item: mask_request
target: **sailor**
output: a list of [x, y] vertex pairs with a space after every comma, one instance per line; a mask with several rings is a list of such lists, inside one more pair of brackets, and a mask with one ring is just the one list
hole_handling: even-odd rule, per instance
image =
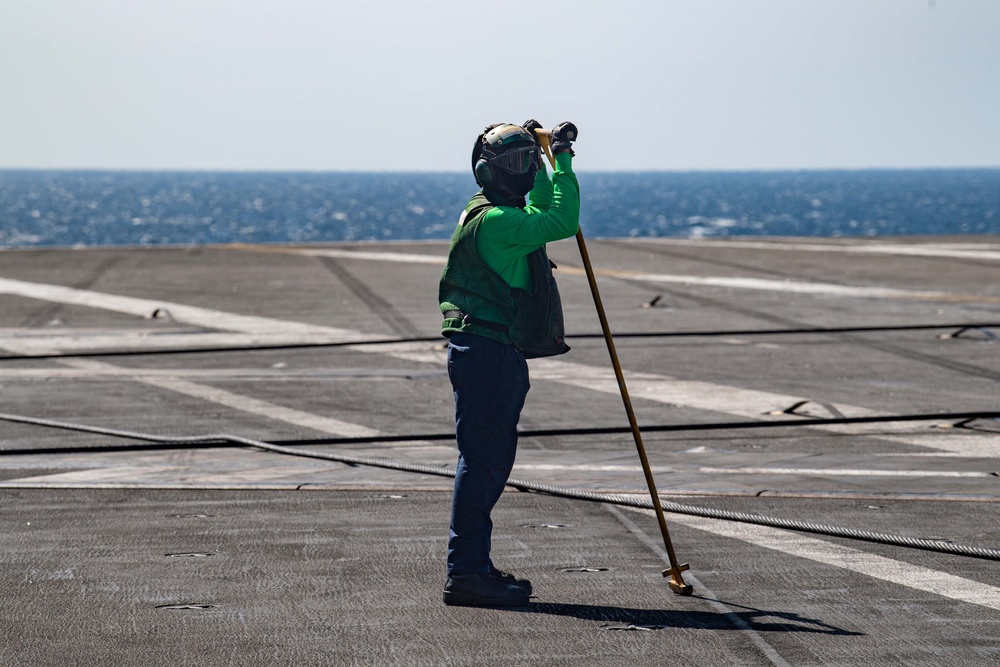
[[455, 397], [458, 458], [451, 515], [444, 602], [449, 605], [478, 606], [523, 606], [533, 591], [530, 582], [496, 568], [490, 557], [492, 527], [491, 512], [506, 485], [515, 459], [518, 421], [529, 387], [527, 358], [565, 354], [562, 308], [544, 244], [573, 236], [579, 228], [579, 187], [572, 165], [577, 128], [571, 123], [561, 123], [551, 133], [556, 168], [550, 180], [535, 132], [542, 125], [531, 119], [523, 125], [507, 124], [490, 125], [476, 140], [472, 154], [472, 171], [481, 190], [470, 200], [457, 225], [439, 288], [439, 302], [444, 319], [441, 332], [448, 338], [448, 371]]

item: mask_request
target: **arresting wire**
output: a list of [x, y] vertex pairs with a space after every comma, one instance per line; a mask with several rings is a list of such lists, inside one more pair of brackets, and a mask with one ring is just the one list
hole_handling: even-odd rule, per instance
[[[879, 415], [863, 417], [854, 417], [781, 419], [767, 420], [647, 425], [642, 426], [641, 430], [646, 433], [715, 430], [736, 430], [762, 428], [810, 427], [833, 425], [883, 423], [918, 421], [945, 421], [954, 420], [964, 422], [980, 419], [991, 419], [1000, 418], [1000, 411], [977, 411], [973, 412], [954, 412], [899, 415]], [[324, 445], [361, 444], [434, 440], [452, 440], [455, 436], [454, 432], [427, 434], [407, 434], [288, 440], [280, 441], [284, 445]], [[518, 437], [533, 437], [630, 434], [629, 427], [579, 427], [574, 428], [532, 429], [518, 431]]]
[[[956, 421], [955, 428], [962, 427], [971, 430], [985, 430], [966, 426], [970, 422], [981, 419], [991, 419], [1000, 420], [1000, 411], [976, 411], [972, 412], [947, 412], [899, 415], [880, 415], [861, 417], [818, 418], [809, 416], [796, 419], [684, 423], [678, 424], [651, 424], [640, 427], [643, 432], [723, 431], [762, 428], [808, 427], [831, 425], [885, 423], [916, 421]], [[369, 444], [454, 440], [454, 432], [418, 434], [384, 434], [369, 436], [352, 436], [274, 440], [272, 444], [286, 446], [307, 446]], [[577, 427], [571, 428], [527, 429], [517, 431], [520, 438], [540, 437], [627, 434], [631, 430], [627, 427]], [[80, 453], [84, 451], [122, 451], [136, 449], [136, 445], [89, 447], [70, 446], [46, 448], [22, 448], [0, 449], [1, 455]], [[174, 448], [179, 444], [192, 447], [212, 447], [227, 443], [220, 441], [185, 443], [170, 441], [147, 447], [157, 449]], [[58, 422], [51, 422], [48, 426], [57, 427]], [[74, 425], [69, 425], [70, 430], [76, 430]]]
[[[201, 445], [223, 443], [231, 443], [286, 455], [333, 461], [350, 465], [360, 465], [453, 478], [456, 472], [452, 467], [401, 462], [379, 457], [365, 457], [304, 450], [228, 434], [173, 437], [82, 425], [18, 415], [0, 413], [0, 420], [161, 443]], [[909, 537], [741, 512], [680, 504], [661, 500], [662, 509], [667, 512], [760, 525], [797, 531], [996, 561], [1000, 561], [1000, 550], [959, 544], [948, 541]], [[653, 510], [651, 499], [626, 495], [594, 492], [512, 478], [506, 484], [512, 488], [566, 498]]]
[[[386, 338], [375, 338], [368, 340], [263, 344], [244, 346], [208, 346], [184, 348], [155, 348], [58, 352], [39, 354], [0, 354], [0, 361], [54, 359], [65, 358], [115, 357], [237, 352], [248, 352], [383, 345], [442, 342], [442, 335], [426, 337]], [[961, 331], [1000, 328], [1000, 323], [954, 323], [948, 324], [856, 326], [852, 327], [812, 327], [780, 329], [681, 331], [629, 332], [616, 333], [614, 338], [680, 338], [796, 335], [908, 331], [955, 329]], [[604, 338], [602, 333], [583, 333], [567, 335], [567, 340]]]

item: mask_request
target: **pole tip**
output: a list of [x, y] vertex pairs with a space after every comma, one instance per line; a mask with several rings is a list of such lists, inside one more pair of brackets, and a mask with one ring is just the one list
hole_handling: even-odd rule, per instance
[[670, 578], [668, 584], [672, 591], [683, 596], [690, 596], [693, 592], [693, 587], [689, 584], [685, 583], [681, 575], [681, 572], [688, 570], [689, 564], [681, 564], [662, 571], [662, 576]]
[[693, 588], [690, 584], [674, 582], [674, 580], [670, 580], [668, 584], [672, 591], [677, 594], [684, 596], [689, 596], [693, 594]]

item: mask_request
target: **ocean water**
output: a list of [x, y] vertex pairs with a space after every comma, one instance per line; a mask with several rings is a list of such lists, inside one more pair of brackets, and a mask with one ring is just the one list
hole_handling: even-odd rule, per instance
[[[477, 188], [469, 173], [269, 173], [0, 170], [0, 247], [312, 242], [449, 239], [463, 206]], [[799, 236], [812, 237], [983, 234], [1000, 233], [1000, 169], [939, 169], [931, 170], [866, 170], [860, 171], [579, 173], [582, 193], [581, 223], [588, 237], [654, 237]]]

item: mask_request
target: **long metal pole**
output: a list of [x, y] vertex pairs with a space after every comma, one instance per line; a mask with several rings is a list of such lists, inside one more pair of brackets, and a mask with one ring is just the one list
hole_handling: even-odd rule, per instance
[[[606, 343], [612, 362], [623, 402], [649, 491], [666, 551], [669, 559], [670, 567], [662, 572], [664, 577], [670, 577], [668, 584], [675, 593], [682, 595], [692, 595], [693, 587], [683, 581], [682, 572], [689, 569], [688, 564], [679, 564], [675, 554], [664, 514], [638, 426], [603, 305], [581, 228], [576, 234], [576, 238]], [[536, 134], [551, 166], [555, 168], [554, 157], [551, 152], [550, 133], [539, 129]]]

